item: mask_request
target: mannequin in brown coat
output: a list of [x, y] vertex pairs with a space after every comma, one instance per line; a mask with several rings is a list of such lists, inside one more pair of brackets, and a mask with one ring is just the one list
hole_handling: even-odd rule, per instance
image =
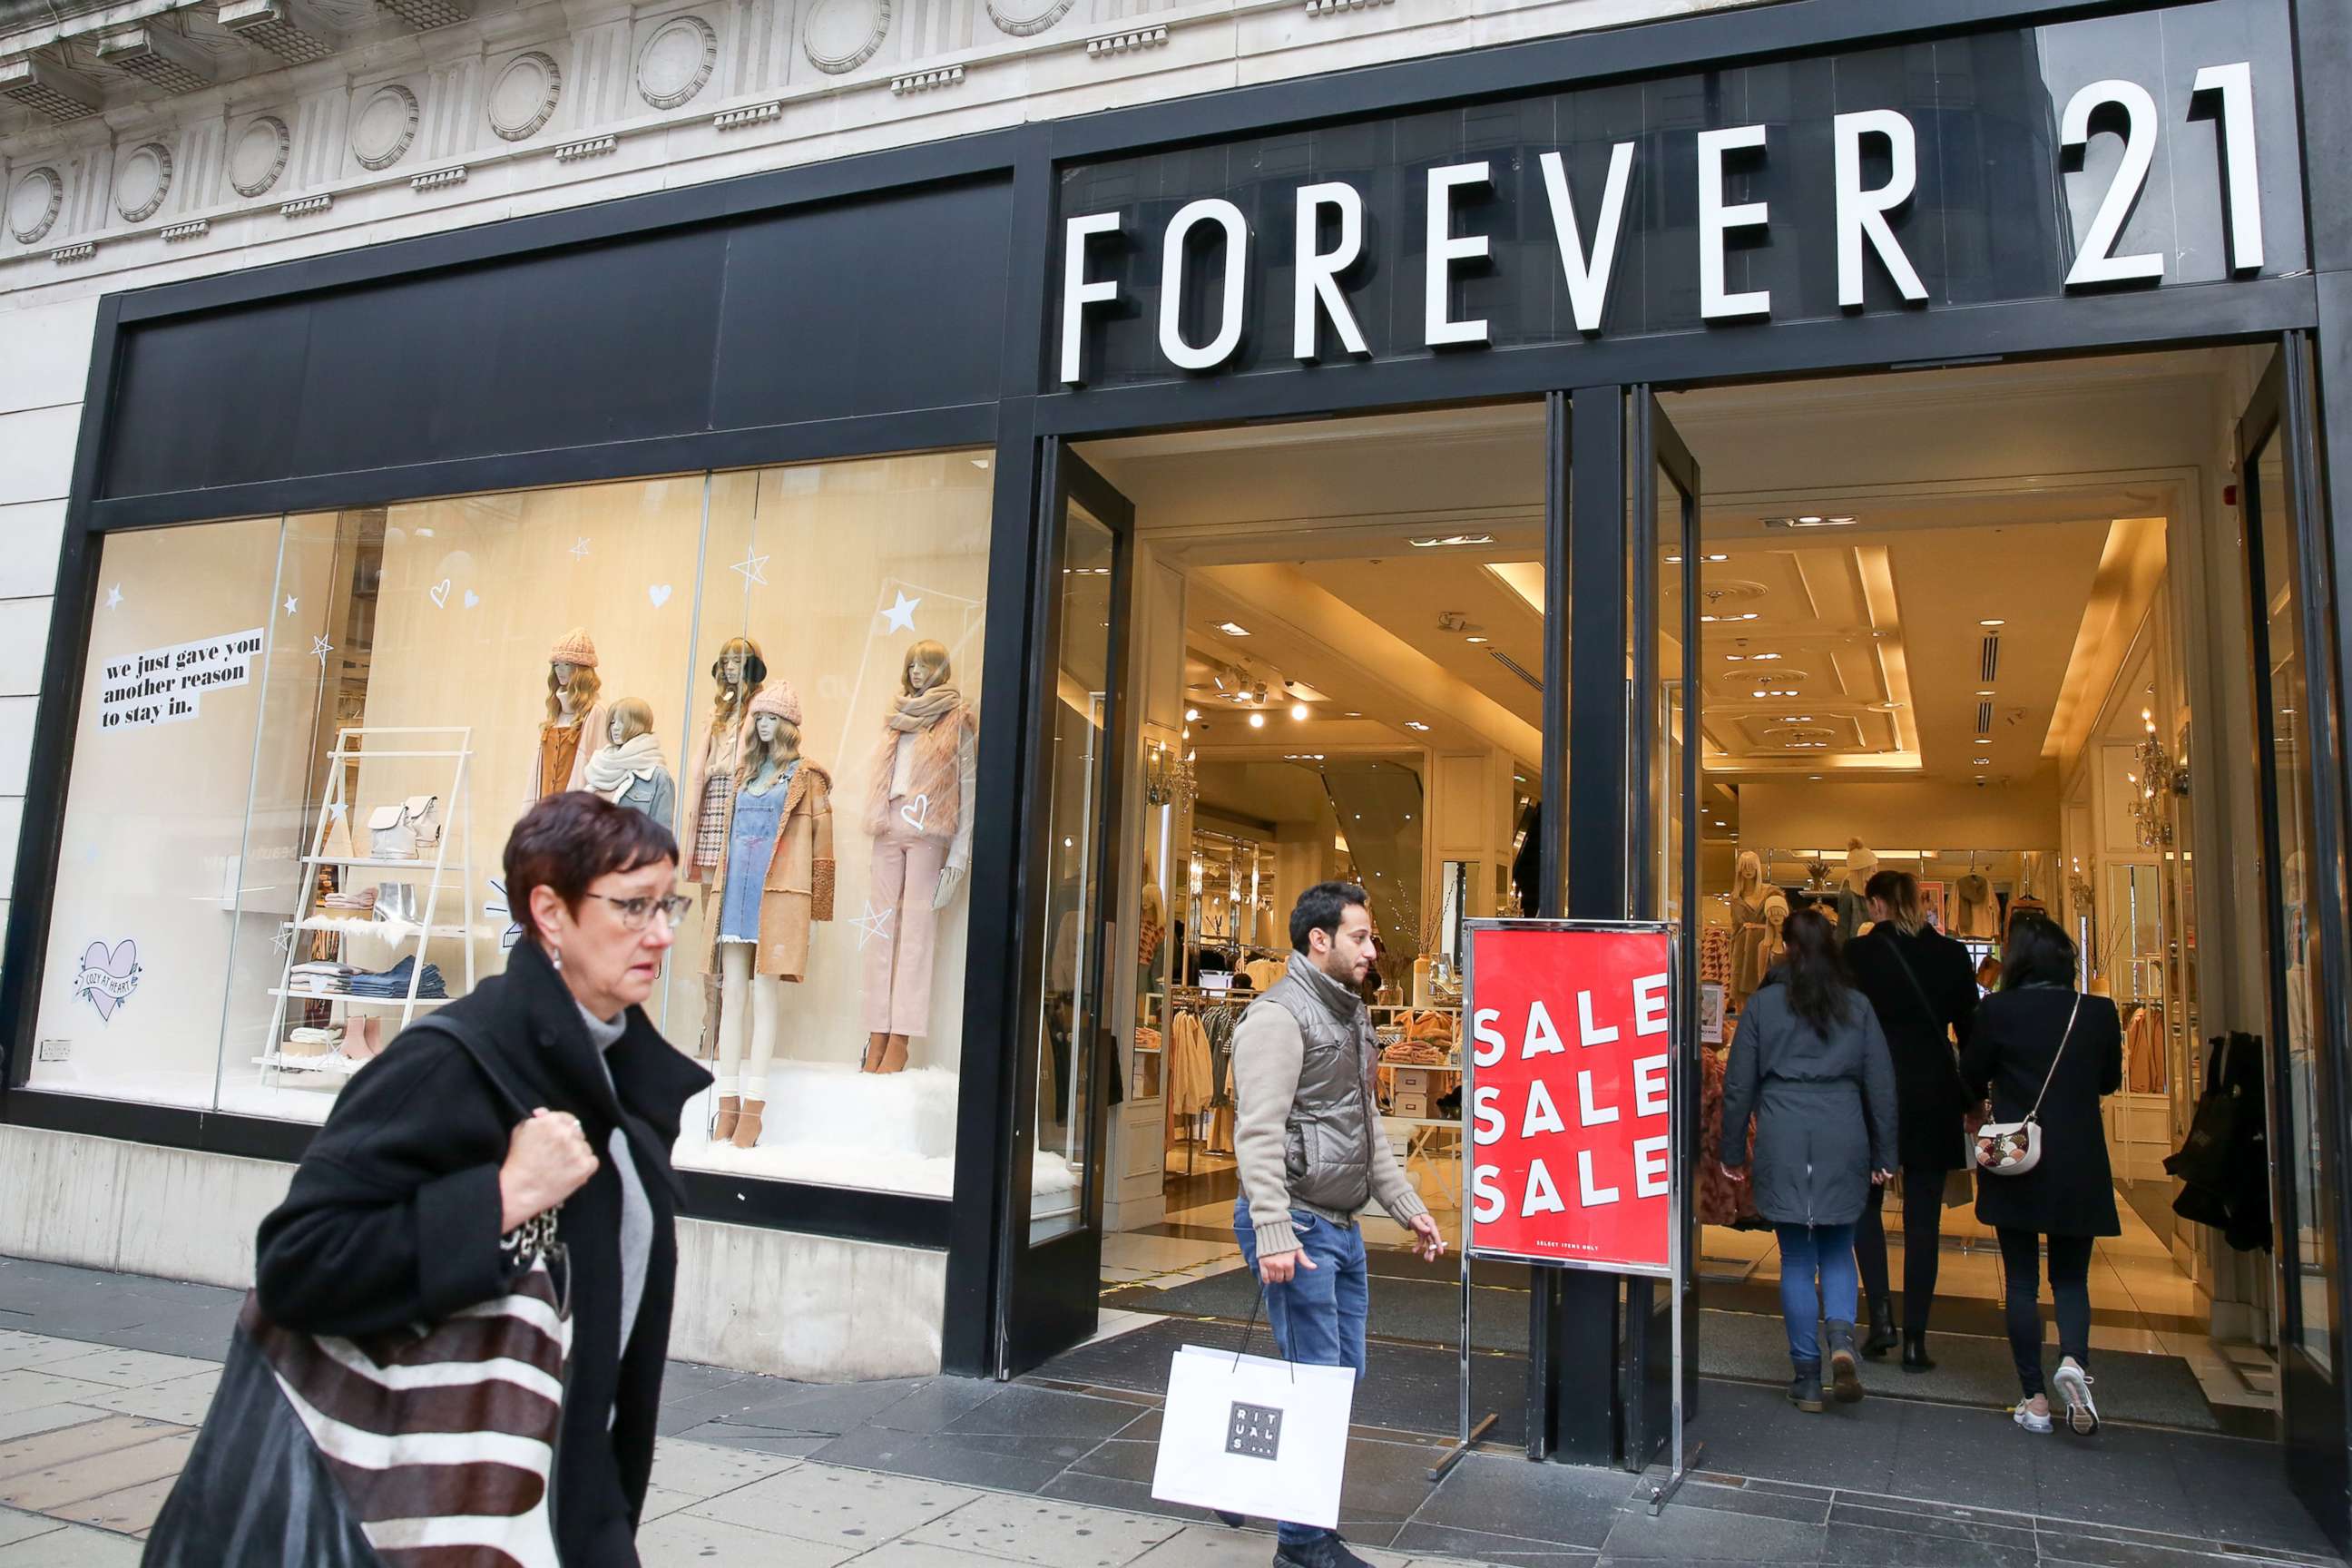
[[[720, 896], [706, 971], [720, 975], [722, 995], [718, 1058], [719, 1110], [711, 1135], [744, 1149], [757, 1146], [763, 1119], [767, 1073], [774, 1054], [782, 984], [806, 977], [814, 922], [833, 919], [835, 872], [831, 779], [824, 768], [799, 755], [801, 707], [790, 684], [779, 681], [754, 698], [745, 716], [749, 732], [735, 773], [736, 796], [729, 837], [712, 880]], [[757, 863], [736, 864], [745, 852], [761, 857]]]

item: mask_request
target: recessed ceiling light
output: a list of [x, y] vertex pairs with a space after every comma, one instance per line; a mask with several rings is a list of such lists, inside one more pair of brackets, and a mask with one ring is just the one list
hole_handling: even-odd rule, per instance
[[1416, 721], [1407, 721], [1406, 727], [1414, 731], [1422, 732], [1428, 732], [1431, 727], [1423, 722]]
[[1490, 640], [1486, 637], [1482, 636], [1472, 636], [1465, 639], [1467, 643], [1474, 645], [1481, 645], [1486, 644]]
[[1342, 716], [1349, 718], [1360, 718], [1363, 716], [1360, 710], [1345, 710]]
[[1995, 696], [1997, 692], [1992, 689], [1978, 689], [1975, 694], [1979, 697], [1988, 698]]
[[1738, 654], [1726, 654], [1722, 656], [1727, 661], [1736, 662], [1744, 661], [1748, 656]]
[[1684, 557], [1679, 554], [1670, 554], [1664, 557], [1664, 563], [1676, 564], [1682, 563]]
[[1728, 553], [1707, 553], [1702, 558], [1706, 563], [1727, 563], [1730, 558]]
[[1413, 539], [1409, 542], [1413, 548], [1427, 548], [1488, 545], [1495, 542], [1495, 536], [1490, 533], [1477, 534], [1458, 534], [1450, 536]]
[[1809, 776], [1809, 782], [1822, 782], [1823, 775], [1814, 774]]
[[1232, 621], [1228, 621], [1218, 626], [1215, 629], [1230, 637], [1245, 637], [1252, 635], [1247, 629]]
[[1200, 711], [1195, 708], [1188, 707], [1184, 713], [1185, 720], [1188, 723], [1200, 721]]
[[1293, 704], [1290, 710], [1290, 717], [1296, 721], [1303, 721], [1307, 719], [1309, 710], [1307, 705], [1302, 701]]
[[1755, 661], [1760, 662], [1780, 660], [1784, 656], [1778, 653], [1759, 653], [1749, 657]]
[[1254, 711], [1248, 717], [1249, 725], [1254, 729], [1263, 729], [1266, 718], [1263, 712]]
[[1819, 526], [1825, 522], [1825, 518], [1820, 515], [1801, 515], [1795, 520], [1798, 523], [1807, 526]]
[[1979, 626], [1989, 628], [1998, 628], [2005, 626], [2005, 620], [2000, 618], [1985, 618], [1979, 621]]
[[1813, 715], [1784, 715], [1780, 721], [1790, 723], [1811, 722], [1813, 719]]
[[1975, 766], [1990, 766], [1991, 759], [1985, 757], [1978, 757], [1973, 760]]
[[974, 458], [970, 459], [973, 467], [983, 471], [987, 470], [991, 466], [991, 459], [984, 458]]

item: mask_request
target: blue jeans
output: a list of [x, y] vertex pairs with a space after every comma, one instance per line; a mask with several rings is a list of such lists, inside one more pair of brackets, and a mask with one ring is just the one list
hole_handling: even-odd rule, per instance
[[1799, 1224], [1776, 1224], [1781, 1258], [1780, 1289], [1782, 1310], [1793, 1361], [1819, 1363], [1821, 1356], [1816, 1321], [1853, 1322], [1857, 1305], [1858, 1281], [1853, 1248], [1855, 1224], [1809, 1226]]
[[[1369, 1277], [1363, 1233], [1358, 1224], [1342, 1226], [1302, 1210], [1293, 1210], [1290, 1217], [1301, 1247], [1314, 1269], [1299, 1268], [1288, 1284], [1265, 1288], [1265, 1313], [1278, 1351], [1288, 1359], [1303, 1364], [1351, 1366], [1360, 1379], [1366, 1371]], [[1255, 1275], [1258, 1262], [1256, 1238], [1245, 1196], [1235, 1203], [1234, 1226], [1246, 1265]], [[1277, 1539], [1284, 1544], [1303, 1545], [1336, 1533], [1320, 1528], [1277, 1522]]]

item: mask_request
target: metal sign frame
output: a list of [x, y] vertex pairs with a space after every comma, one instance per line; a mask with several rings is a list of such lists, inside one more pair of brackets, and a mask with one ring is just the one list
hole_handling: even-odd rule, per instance
[[1696, 1043], [1685, 1025], [1688, 996], [1681, 921], [1622, 921], [1500, 918], [1488, 917], [1465, 921], [1463, 1005], [1464, 1029], [1475, 1029], [1477, 932], [1506, 931], [1658, 935], [1667, 938], [1669, 979], [1669, 1108], [1668, 1260], [1665, 1269], [1481, 1248], [1475, 1245], [1475, 1201], [1472, 1182], [1476, 1068], [1474, 1033], [1464, 1037], [1460, 1140], [1462, 1209], [1459, 1441], [1456, 1447], [1431, 1475], [1440, 1478], [1495, 1421], [1490, 1414], [1473, 1429], [1471, 1415], [1472, 1262], [1484, 1258], [1539, 1267], [1664, 1279], [1669, 1282], [1672, 1349], [1671, 1474], [1652, 1487], [1651, 1512], [1661, 1511], [1703, 1454], [1703, 1444], [1685, 1455], [1684, 1427], [1684, 1320], [1688, 1268], [1685, 1249], [1685, 1120], [1697, 1110], [1685, 1102], [1687, 1074]]

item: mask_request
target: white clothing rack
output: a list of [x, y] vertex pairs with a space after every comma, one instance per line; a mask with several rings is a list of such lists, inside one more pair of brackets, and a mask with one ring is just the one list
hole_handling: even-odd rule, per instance
[[[310, 852], [299, 858], [304, 886], [292, 920], [281, 924], [287, 952], [278, 984], [268, 993], [277, 999], [265, 1053], [254, 1058], [268, 1081], [278, 1073], [347, 1076], [361, 1065], [337, 1049], [315, 1058], [286, 1055], [284, 1047], [291, 1002], [323, 1001], [348, 1010], [395, 1009], [394, 1034], [413, 1022], [419, 1009], [436, 1007], [472, 991], [476, 979], [472, 931], [464, 921], [471, 879], [470, 727], [341, 727], [328, 758], [331, 765]], [[346, 791], [349, 764], [370, 760], [447, 760], [452, 766], [444, 826], [435, 842], [433, 858], [390, 859], [326, 853], [332, 824], [340, 816], [354, 835], [366, 829], [352, 821], [354, 806]], [[413, 960], [404, 997], [377, 997], [297, 989], [293, 978], [305, 932], [331, 932], [340, 943], [359, 932], [386, 938], [394, 944], [394, 964], [404, 955]], [[353, 918], [317, 908], [320, 868], [400, 873], [425, 878], [423, 908], [416, 921]], [[456, 941], [461, 946], [464, 988], [446, 997], [419, 996], [430, 942]], [[436, 924], [444, 893], [455, 893], [460, 920], [451, 924]], [[449, 860], [451, 834], [462, 833], [463, 844], [454, 868]], [[390, 746], [372, 747], [366, 743], [376, 737], [392, 741]], [[436, 746], [434, 737], [455, 742]]]

